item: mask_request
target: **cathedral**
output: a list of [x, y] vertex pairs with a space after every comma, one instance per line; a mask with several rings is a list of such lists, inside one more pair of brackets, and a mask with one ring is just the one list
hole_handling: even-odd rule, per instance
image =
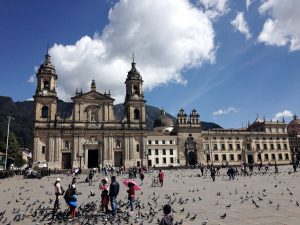
[[35, 109], [33, 161], [34, 166], [42, 162], [47, 162], [49, 168], [56, 168], [67, 169], [79, 167], [83, 169], [97, 167], [105, 165], [113, 165], [117, 167], [144, 166], [162, 167], [175, 166], [192, 166], [200, 164], [213, 164], [218, 165], [225, 164], [239, 165], [243, 162], [248, 163], [265, 163], [276, 162], [280, 164], [288, 164], [290, 160], [290, 153], [287, 136], [286, 123], [277, 121], [273, 122], [257, 120], [246, 129], [222, 129], [202, 130], [199, 113], [194, 109], [190, 114], [186, 114], [183, 108], [179, 110], [175, 125], [162, 109], [160, 115], [155, 121], [153, 130], [147, 129], [145, 100], [143, 90], [143, 79], [133, 60], [125, 82], [126, 88], [125, 100], [123, 105], [124, 109], [124, 117], [120, 120], [115, 117], [113, 110], [114, 100], [110, 93], [101, 93], [97, 91], [95, 80], [91, 82], [90, 91], [86, 93], [76, 91], [76, 95], [72, 99], [72, 115], [67, 118], [62, 118], [58, 113], [58, 101], [56, 85], [58, 78], [56, 71], [50, 60], [50, 56], [47, 52], [44, 62], [40, 66], [36, 74], [37, 80], [37, 85], [34, 97]]

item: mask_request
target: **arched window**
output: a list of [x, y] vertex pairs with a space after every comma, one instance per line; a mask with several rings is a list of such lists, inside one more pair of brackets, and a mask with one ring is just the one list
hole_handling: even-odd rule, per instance
[[140, 113], [139, 109], [135, 109], [134, 112], [134, 118], [135, 120], [139, 120], [140, 118]]
[[121, 148], [121, 143], [119, 139], [117, 139], [116, 142], [116, 148]]
[[45, 90], [49, 90], [50, 88], [49, 81], [44, 81], [44, 88]]
[[133, 88], [133, 93], [139, 95], [139, 89], [137, 85], [136, 84]]
[[42, 118], [48, 118], [49, 108], [47, 106], [43, 106], [42, 109]]

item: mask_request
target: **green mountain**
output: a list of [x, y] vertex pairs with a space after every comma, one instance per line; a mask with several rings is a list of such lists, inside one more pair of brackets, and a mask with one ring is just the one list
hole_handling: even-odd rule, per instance
[[[7, 117], [9, 115], [15, 119], [11, 121], [10, 130], [16, 135], [20, 147], [31, 148], [33, 139], [32, 132], [34, 120], [34, 101], [28, 101], [14, 102], [10, 97], [0, 96], [0, 148], [4, 148], [2, 147], [5, 146], [6, 140], [8, 120]], [[160, 114], [160, 109], [154, 106], [146, 105], [146, 115], [147, 125], [148, 129], [152, 129], [154, 121]], [[61, 117], [65, 118], [70, 116], [72, 112], [72, 103], [66, 102], [59, 100], [58, 105], [58, 110]], [[122, 120], [124, 113], [124, 109], [123, 104], [114, 105], [114, 112], [116, 119]], [[218, 124], [207, 122], [202, 121], [201, 124], [203, 130], [207, 130], [213, 128], [221, 128]], [[175, 125], [176, 118], [171, 115], [167, 113], [165, 114], [172, 119]]]

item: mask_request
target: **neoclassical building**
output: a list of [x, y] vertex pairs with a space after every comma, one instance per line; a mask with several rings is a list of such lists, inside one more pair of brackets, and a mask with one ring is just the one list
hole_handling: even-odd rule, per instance
[[245, 129], [220, 129], [202, 130], [199, 113], [194, 109], [188, 116], [183, 109], [180, 109], [175, 122], [161, 110], [160, 116], [155, 120], [153, 130], [147, 129], [146, 118], [146, 111], [143, 89], [143, 79], [133, 60], [125, 82], [126, 88], [125, 100], [123, 105], [124, 109], [124, 118], [118, 119], [114, 116], [113, 108], [114, 100], [110, 93], [101, 93], [97, 91], [95, 80], [91, 82], [90, 92], [84, 93], [76, 91], [76, 95], [72, 99], [73, 107], [71, 116], [63, 119], [58, 113], [58, 100], [56, 86], [58, 78], [55, 69], [50, 60], [50, 56], [47, 52], [44, 63], [40, 65], [37, 74], [37, 85], [34, 97], [35, 111], [33, 164], [46, 161], [50, 168], [61, 168], [65, 169], [78, 167], [85, 168], [92, 168], [107, 164], [117, 166], [123, 166], [127, 168], [133, 165], [140, 166], [154, 166], [158, 167], [195, 165], [200, 164], [211, 164], [220, 165], [226, 163], [239, 166], [242, 162], [251, 163], [263, 163], [276, 162], [280, 164], [287, 164], [291, 161], [289, 142], [287, 132], [287, 123], [275, 121], [256, 120]]

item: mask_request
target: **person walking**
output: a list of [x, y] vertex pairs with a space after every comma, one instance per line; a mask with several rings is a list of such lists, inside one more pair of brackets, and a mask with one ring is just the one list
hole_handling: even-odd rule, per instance
[[111, 206], [112, 210], [111, 211], [113, 217], [117, 216], [116, 215], [117, 209], [117, 203], [116, 199], [119, 193], [119, 184], [116, 180], [116, 178], [117, 177], [113, 176], [111, 178], [111, 183], [109, 189], [109, 194]]
[[160, 168], [158, 176], [161, 187], [163, 186], [164, 176], [164, 174]]
[[54, 184], [55, 190], [55, 195], [56, 197], [53, 210], [53, 216], [59, 208], [60, 202], [59, 200], [61, 195], [63, 195], [63, 190], [60, 183], [61, 179], [59, 178], [60, 177], [56, 178], [56, 180]]
[[93, 181], [94, 171], [92, 168], [89, 173], [89, 186], [92, 186]]
[[101, 209], [103, 212], [104, 210], [106, 214], [107, 213], [109, 212], [108, 208], [109, 200], [109, 195], [108, 193], [109, 189], [108, 180], [107, 178], [103, 178], [101, 181], [101, 183], [99, 187], [99, 188], [102, 192], [101, 193]]
[[215, 183], [216, 169], [213, 167], [212, 166], [210, 172], [211, 170], [211, 177]]
[[143, 170], [141, 170], [139, 174], [140, 175], [141, 185], [142, 186], [143, 185], [143, 181], [145, 176]]
[[133, 203], [135, 200], [135, 193], [134, 184], [130, 182], [128, 184], [128, 189], [129, 187], [128, 191], [127, 189], [128, 197], [129, 204], [131, 208], [131, 212], [135, 211], [134, 210], [133, 207]]

